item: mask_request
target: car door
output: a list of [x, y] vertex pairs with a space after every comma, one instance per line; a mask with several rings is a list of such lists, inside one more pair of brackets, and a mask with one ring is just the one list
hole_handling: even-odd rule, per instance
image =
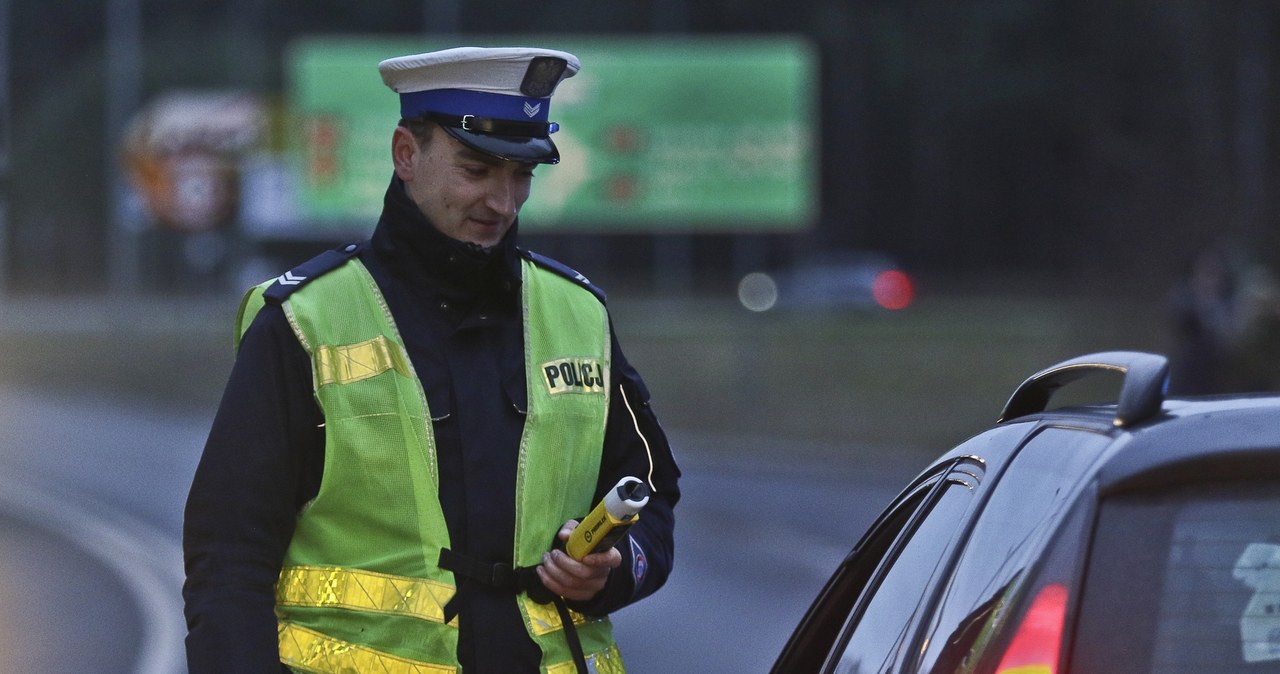
[[[993, 659], [992, 649], [1007, 646], [1011, 633], [1018, 625], [1011, 607], [1027, 601], [1038, 589], [1034, 581], [1052, 540], [1064, 537], [1078, 538], [1080, 534], [1063, 532], [1068, 517], [1113, 439], [1104, 429], [1092, 429], [1080, 424], [1066, 428], [1047, 425], [1037, 430], [1000, 474], [989, 481], [989, 493], [958, 556], [957, 563], [942, 586], [927, 625], [916, 640], [920, 660], [904, 671], [937, 672], [973, 671], [976, 661]], [[1080, 562], [1074, 559], [1067, 564], [1069, 571]]]
[[927, 596], [944, 579], [960, 535], [965, 528], [989, 468], [1006, 460], [1029, 430], [1029, 424], [1012, 424], [979, 435], [953, 450], [914, 481], [876, 521], [830, 579], [788, 642], [772, 671], [778, 674], [802, 674], [810, 672], [854, 673], [896, 671], [904, 659], [903, 647], [911, 641]]

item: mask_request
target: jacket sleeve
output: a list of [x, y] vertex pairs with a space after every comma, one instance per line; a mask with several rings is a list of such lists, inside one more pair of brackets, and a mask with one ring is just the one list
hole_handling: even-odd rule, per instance
[[612, 346], [612, 388], [600, 474], [593, 503], [597, 502], [624, 477], [631, 476], [644, 480], [652, 490], [649, 502], [641, 512], [639, 520], [616, 546], [622, 554], [623, 564], [612, 572], [604, 590], [590, 602], [570, 602], [573, 609], [592, 615], [609, 613], [649, 596], [664, 584], [672, 569], [674, 557], [674, 508], [680, 497], [678, 482], [680, 473], [670, 446], [653, 409], [648, 390], [638, 372], [628, 363], [615, 337]]
[[293, 335], [279, 307], [267, 306], [259, 313], [244, 336], [192, 483], [185, 509], [183, 540], [186, 576], [183, 592], [188, 633], [186, 642], [189, 670], [193, 674], [232, 672], [279, 674], [280, 670], [273, 593], [299, 508], [316, 493], [323, 461], [322, 417], [312, 395], [309, 359]]

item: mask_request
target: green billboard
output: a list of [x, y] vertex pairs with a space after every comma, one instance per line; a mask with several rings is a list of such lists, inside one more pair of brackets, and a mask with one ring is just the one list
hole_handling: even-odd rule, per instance
[[562, 126], [553, 137], [562, 154], [561, 164], [537, 168], [533, 195], [520, 214], [525, 231], [759, 232], [800, 230], [812, 225], [818, 210], [817, 55], [808, 41], [792, 37], [742, 38], [710, 37], [602, 38], [524, 36], [519, 38], [448, 40], [441, 38], [387, 39], [317, 38], [296, 42], [289, 51], [290, 104], [296, 118], [300, 202], [304, 215], [319, 226], [373, 221], [390, 176], [390, 138], [398, 113], [397, 96], [382, 84], [375, 66], [383, 58], [468, 44], [487, 45], [533, 44], [575, 53], [582, 62], [582, 72], [561, 84], [552, 100], [551, 119]]

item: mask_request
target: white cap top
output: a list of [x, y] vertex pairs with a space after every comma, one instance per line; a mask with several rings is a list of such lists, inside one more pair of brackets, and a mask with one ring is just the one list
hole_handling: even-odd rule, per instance
[[[575, 75], [581, 68], [576, 56], [563, 51], [521, 47], [501, 48], [459, 47], [434, 52], [391, 58], [380, 62], [378, 68], [384, 82], [390, 88], [400, 94], [422, 91], [445, 89], [457, 89], [538, 98], [548, 98], [561, 80]], [[534, 59], [539, 57], [563, 60], [565, 64], [563, 72], [555, 75], [540, 89], [526, 94], [522, 87]]]

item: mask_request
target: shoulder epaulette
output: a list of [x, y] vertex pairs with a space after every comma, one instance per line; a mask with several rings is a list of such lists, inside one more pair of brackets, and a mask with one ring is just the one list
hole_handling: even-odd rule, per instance
[[541, 267], [545, 268], [573, 281], [588, 290], [598, 298], [602, 304], [606, 303], [606, 295], [604, 291], [590, 282], [585, 276], [568, 266], [558, 261], [535, 252], [524, 250], [520, 251], [530, 260]]
[[362, 245], [353, 243], [326, 251], [282, 274], [264, 291], [263, 297], [266, 302], [277, 305], [282, 304], [288, 296], [316, 278], [338, 267], [359, 253]]

